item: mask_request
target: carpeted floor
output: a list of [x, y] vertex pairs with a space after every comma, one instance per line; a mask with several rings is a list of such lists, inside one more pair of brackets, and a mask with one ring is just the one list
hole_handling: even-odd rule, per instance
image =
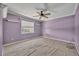
[[63, 42], [50, 39], [44, 38], [35, 38], [35, 39], [28, 41], [23, 41], [18, 43], [6, 45], [4, 45], [4, 50], [3, 55], [6, 56], [77, 56], [78, 55], [76, 50], [73, 44], [69, 43], [67, 43]]

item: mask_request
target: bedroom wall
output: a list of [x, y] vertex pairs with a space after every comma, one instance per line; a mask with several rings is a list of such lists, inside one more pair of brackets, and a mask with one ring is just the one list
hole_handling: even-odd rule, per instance
[[78, 6], [75, 17], [75, 42], [76, 48], [79, 54], [79, 4]]
[[0, 15], [0, 57], [2, 54], [2, 42], [3, 38], [2, 29], [2, 19]]
[[27, 34], [21, 34], [20, 29], [21, 31], [21, 27], [20, 24], [21, 26], [20, 20], [22, 19], [18, 18], [20, 17], [15, 15], [9, 14], [8, 15], [7, 19], [9, 20], [16, 21], [18, 22], [11, 22], [7, 21], [9, 22], [5, 21], [4, 22], [4, 38], [3, 43], [7, 43], [21, 40], [30, 38], [37, 37], [41, 35], [41, 23], [32, 19], [28, 18], [24, 18], [28, 21], [30, 21], [35, 23], [34, 26], [34, 31], [36, 32]]
[[2, 46], [3, 34], [3, 29], [2, 31], [3, 27], [2, 28], [3, 25], [2, 19], [1, 15], [2, 17], [1, 12], [1, 6], [0, 9], [0, 57], [2, 54]]
[[61, 41], [74, 42], [74, 14], [73, 16], [69, 16], [55, 19], [48, 21], [43, 23], [43, 36], [48, 37], [56, 38]]

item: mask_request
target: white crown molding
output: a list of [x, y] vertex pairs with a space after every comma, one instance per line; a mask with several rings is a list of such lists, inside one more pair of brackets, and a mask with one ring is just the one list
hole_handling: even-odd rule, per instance
[[53, 18], [54, 19], [49, 19], [51, 20], [60, 18], [70, 16], [72, 16], [76, 14], [76, 10], [77, 10], [79, 4], [77, 3], [76, 3], [73, 13], [71, 14], [66, 15]]
[[37, 21], [42, 22], [41, 20], [35, 19], [24, 15], [17, 13], [14, 11], [10, 9], [8, 9], [8, 13], [15, 15], [18, 15], [21, 19], [22, 17], [25, 18], [32, 19]]
[[73, 15], [75, 15], [79, 4], [77, 3], [76, 3], [73, 13]]
[[[77, 6], [78, 8], [78, 3], [76, 3], [74, 8], [73, 13], [66, 15], [61, 16], [53, 18], [50, 19], [50, 18], [47, 20], [40, 20], [27, 16], [20, 14], [16, 13], [15, 10], [11, 9], [8, 10], [15, 12], [12, 14], [17, 14], [21, 16], [27, 17], [31, 19], [34, 19], [38, 21], [48, 21], [53, 20], [59, 18], [70, 16], [75, 15], [76, 14]], [[12, 13], [10, 12], [8, 11], [8, 13]]]

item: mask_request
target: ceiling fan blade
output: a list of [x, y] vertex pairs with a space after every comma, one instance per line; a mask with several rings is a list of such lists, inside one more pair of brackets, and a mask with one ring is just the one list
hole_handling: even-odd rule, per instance
[[36, 13], [40, 15], [39, 11], [38, 13], [37, 11]]
[[44, 15], [51, 15], [51, 13], [47, 13]]
[[48, 18], [45, 14], [43, 17]]
[[35, 15], [37, 16], [32, 16], [34, 17], [38, 17], [40, 15]]

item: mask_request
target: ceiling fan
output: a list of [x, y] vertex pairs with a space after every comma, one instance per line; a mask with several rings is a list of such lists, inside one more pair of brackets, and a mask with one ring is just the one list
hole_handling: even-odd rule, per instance
[[38, 14], [32, 17], [39, 17], [40, 20], [42, 17], [47, 18], [49, 17], [47, 16], [52, 14], [48, 12], [47, 11], [49, 10], [45, 9], [40, 8], [42, 9], [35, 8], [38, 10], [39, 10], [39, 12], [35, 12]]

